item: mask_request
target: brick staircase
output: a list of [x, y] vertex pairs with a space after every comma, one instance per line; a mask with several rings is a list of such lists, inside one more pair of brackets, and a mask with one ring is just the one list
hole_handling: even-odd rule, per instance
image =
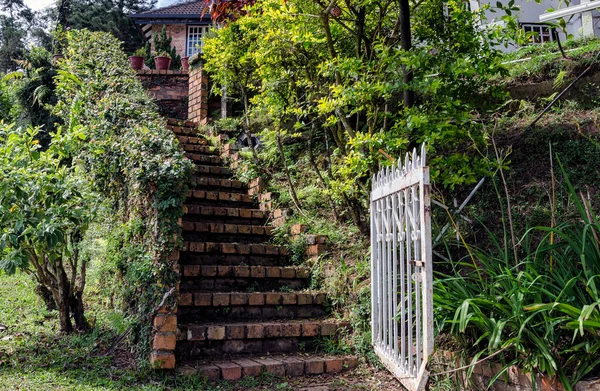
[[255, 376], [264, 371], [281, 376], [299, 376], [307, 374], [334, 373], [358, 365], [355, 357], [328, 357], [315, 353], [320, 338], [336, 338], [348, 324], [328, 318], [325, 293], [308, 291], [310, 271], [307, 267], [290, 265], [287, 248], [272, 244], [273, 228], [268, 226], [269, 212], [260, 210], [254, 196], [249, 195], [246, 185], [232, 177], [232, 172], [219, 157], [219, 150], [207, 145], [207, 140], [197, 134], [197, 129], [194, 123], [168, 120], [168, 127], [177, 135], [186, 154], [197, 166], [192, 189], [188, 196], [182, 223], [184, 247], [179, 256], [181, 278], [177, 317], [178, 330], [175, 352], [178, 367], [213, 380], [226, 379], [237, 379], [244, 375]]

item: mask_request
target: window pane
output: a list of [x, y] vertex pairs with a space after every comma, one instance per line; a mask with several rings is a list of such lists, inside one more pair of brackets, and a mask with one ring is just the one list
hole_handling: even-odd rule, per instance
[[202, 36], [206, 32], [208, 28], [204, 26], [188, 26], [187, 47], [187, 56], [191, 56], [201, 51]]
[[532, 37], [529, 39], [530, 43], [539, 44], [547, 42], [553, 42], [553, 29], [549, 26], [538, 24], [522, 24], [523, 31], [526, 33], [532, 33]]

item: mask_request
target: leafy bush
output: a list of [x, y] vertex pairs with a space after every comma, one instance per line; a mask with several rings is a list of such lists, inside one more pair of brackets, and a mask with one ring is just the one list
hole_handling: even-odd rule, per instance
[[[266, 164], [258, 163], [266, 177], [270, 172], [283, 171], [294, 204], [303, 204], [294, 192], [294, 164], [307, 156], [320, 193], [340, 222], [351, 218], [366, 236], [368, 228], [365, 220], [369, 182], [378, 169], [425, 141], [434, 158], [430, 161], [432, 181], [449, 188], [476, 182], [483, 175], [489, 174], [489, 166], [473, 151], [486, 145], [485, 123], [505, 97], [503, 89], [488, 81], [494, 76], [506, 74], [499, 50], [494, 48], [508, 39], [508, 27], [502, 32], [478, 29], [479, 15], [468, 10], [463, 1], [444, 2], [437, 0], [412, 6], [411, 31], [414, 44], [411, 50], [401, 50], [399, 39], [399, 8], [390, 2], [338, 3], [339, 14], [330, 12], [326, 4], [306, 1], [259, 0], [255, 2], [235, 1], [238, 6], [248, 6], [238, 18], [204, 38], [203, 67], [214, 82], [227, 89], [230, 97], [237, 97], [243, 107], [244, 130], [260, 133], [263, 149], [260, 157]], [[404, 93], [415, 92], [414, 106], [403, 100]], [[411, 73], [414, 77], [410, 83], [404, 81], [403, 73]], [[319, 164], [320, 156], [327, 156], [327, 161]]]
[[79, 256], [79, 244], [95, 214], [95, 201], [85, 177], [77, 174], [74, 168], [61, 164], [60, 156], [61, 142], [54, 144], [46, 151], [40, 152], [40, 143], [36, 140], [38, 130], [31, 128], [27, 130], [15, 129], [13, 125], [1, 125], [0, 130], [0, 159], [3, 168], [0, 174], [0, 269], [12, 275], [18, 269], [23, 270], [34, 276], [40, 289], [51, 297], [60, 313], [60, 328], [64, 333], [73, 331], [71, 315], [75, 318], [75, 327], [79, 330], [87, 329], [82, 297], [86, 280], [86, 261]]
[[51, 53], [44, 49], [34, 47], [24, 55], [24, 60], [21, 64], [23, 69], [16, 76], [12, 86], [17, 104], [13, 111], [14, 120], [20, 123], [24, 122], [35, 127], [41, 127], [37, 136], [43, 147], [47, 147], [51, 138], [50, 134], [55, 131], [55, 123], [59, 121], [52, 113], [52, 108], [57, 102], [54, 79], [56, 75], [56, 70], [53, 65], [53, 58]]
[[133, 319], [134, 335], [143, 339], [137, 344], [142, 354], [149, 349], [150, 317], [162, 298], [167, 296], [167, 304], [174, 303], [174, 297], [168, 295], [178, 280], [178, 275], [174, 269], [175, 264], [167, 258], [180, 244], [176, 238], [180, 233], [178, 219], [183, 215], [182, 208], [193, 164], [184, 156], [174, 135], [166, 128], [164, 120], [157, 114], [155, 104], [146, 94], [116, 39], [107, 33], [96, 33], [83, 30], [67, 32], [68, 43], [64, 51], [65, 59], [61, 64], [57, 84], [58, 103], [55, 111], [65, 123], [65, 138], [73, 138], [78, 133], [85, 134], [85, 140], [75, 140], [71, 149], [63, 151], [64, 157], [80, 167], [80, 173], [88, 178], [97, 192], [107, 199], [110, 205], [106, 218], [112, 229], [104, 262], [106, 283], [113, 291], [119, 305]]
[[[483, 355], [506, 349], [504, 369], [516, 364], [533, 373], [542, 372], [552, 376], [557, 375], [567, 389], [600, 365], [600, 301], [596, 281], [600, 276], [600, 223], [591, 213], [588, 206], [579, 201], [567, 177], [571, 199], [580, 214], [581, 221], [553, 227], [537, 227], [527, 231], [522, 241], [524, 257], [515, 265], [511, 255], [496, 237], [491, 238], [498, 245], [494, 253], [468, 247], [469, 255], [457, 262], [450, 262], [445, 265], [447, 271], [438, 273], [434, 289], [434, 306], [440, 329], [454, 334], [470, 348], [475, 361]], [[538, 246], [532, 243], [541, 231], [544, 235]]]

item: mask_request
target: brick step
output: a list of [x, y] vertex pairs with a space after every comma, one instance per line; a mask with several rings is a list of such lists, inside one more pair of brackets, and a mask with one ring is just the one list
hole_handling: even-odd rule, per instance
[[216, 306], [200, 307], [183, 307], [179, 308], [178, 318], [180, 322], [189, 323], [195, 322], [224, 321], [238, 321], [261, 320], [303, 319], [328, 316], [329, 312], [324, 305], [290, 305], [286, 306], [278, 305], [271, 305], [251, 306], [247, 305], [241, 306], [215, 307]]
[[196, 223], [184, 221], [183, 224], [183, 231], [186, 232], [211, 233], [222, 234], [222, 233], [240, 235], [250, 235], [269, 236], [273, 236], [274, 227], [269, 226], [255, 225], [231, 224], [198, 222]]
[[[260, 278], [250, 277], [243, 278], [225, 277], [204, 277], [200, 278], [192, 276], [182, 276], [181, 287], [182, 292], [187, 292], [197, 290], [221, 292], [228, 292], [243, 291], [252, 292], [258, 289], [273, 291], [278, 291], [283, 289], [290, 290], [301, 290], [307, 288], [309, 284], [308, 279], [296, 278], [287, 279], [279, 278], [270, 278], [264, 277]], [[186, 266], [201, 266], [199, 265], [183, 265]]]
[[322, 292], [231, 292], [227, 293], [219, 292], [180, 292], [179, 306], [188, 307], [210, 307], [239, 306], [253, 306], [257, 307], [266, 306], [289, 306], [324, 305], [326, 302], [326, 294]]
[[249, 243], [257, 243], [268, 242], [273, 235], [273, 227], [258, 225], [230, 224], [218, 223], [183, 221], [182, 225], [183, 231], [183, 236], [184, 240], [192, 242], [226, 242]]
[[196, 164], [195, 170], [195, 174], [202, 177], [207, 178], [232, 178], [232, 171], [228, 168], [221, 166], [212, 165]]
[[177, 135], [178, 136], [197, 136], [199, 131], [197, 127], [180, 126], [176, 125], [167, 125], [167, 128]]
[[185, 153], [195, 153], [205, 155], [218, 156], [220, 153], [219, 149], [217, 148], [205, 145], [187, 144], [182, 144]]
[[227, 243], [250, 244], [269, 244], [271, 237], [264, 235], [255, 235], [253, 234], [245, 235], [222, 233], [213, 233], [207, 232], [203, 233], [199, 232], [184, 232], [182, 236], [184, 241], [197, 242], [216, 242]]
[[208, 254], [239, 255], [258, 255], [285, 256], [289, 254], [285, 247], [271, 244], [252, 244], [230, 243], [204, 242], [193, 242], [183, 241], [183, 252], [202, 253]]
[[358, 358], [351, 356], [345, 356], [287, 355], [264, 357], [250, 356], [232, 357], [225, 361], [182, 362], [179, 366], [179, 371], [188, 375], [195, 375], [206, 378], [211, 381], [226, 380], [236, 380], [246, 377], [257, 377], [266, 372], [277, 377], [295, 377], [307, 375], [333, 374], [356, 368], [359, 363]]
[[229, 207], [249, 207], [253, 209], [258, 209], [258, 205], [254, 197], [250, 195], [241, 193], [235, 193], [223, 191], [224, 192], [215, 191], [195, 190], [187, 192], [187, 197], [186, 204], [200, 204], [203, 206], [223, 206], [227, 205]]
[[185, 359], [221, 356], [233, 354], [259, 354], [297, 352], [302, 347], [314, 348], [317, 337], [337, 337], [341, 331], [348, 329], [348, 323], [332, 320], [302, 320], [277, 321], [269, 322], [257, 321], [226, 323], [212, 323], [182, 324], [178, 326], [176, 355]]
[[210, 222], [235, 225], [255, 225], [260, 226], [264, 225], [269, 216], [269, 212], [261, 211], [260, 209], [240, 208], [233, 208], [221, 206], [206, 206], [189, 204], [184, 206], [184, 215], [183, 220], [189, 222], [197, 223], [210, 221]]
[[309, 268], [292, 266], [288, 267], [258, 266], [196, 265], [181, 265], [181, 292], [191, 292], [196, 290], [226, 292], [245, 291], [250, 292], [259, 289], [266, 291], [278, 291], [285, 287], [291, 290], [299, 290], [304, 289], [309, 285], [310, 272]]
[[325, 293], [303, 292], [282, 292], [250, 293], [242, 292], [226, 293], [204, 292], [180, 292], [178, 319], [183, 323], [203, 321], [244, 320], [318, 318], [326, 316], [328, 312], [326, 306], [326, 297]]
[[174, 118], [167, 118], [166, 121], [167, 122], [167, 126], [183, 126], [187, 127], [196, 128], [198, 127], [197, 123], [187, 120], [182, 120]]
[[[207, 166], [221, 166], [223, 163], [222, 159], [216, 155], [197, 153], [185, 153], [185, 156], [197, 164], [201, 164]], [[229, 175], [232, 172], [228, 169], [229, 171]], [[196, 146], [199, 147], [205, 147], [203, 146]]]
[[250, 266], [204, 265], [183, 265], [181, 270], [184, 277], [225, 277], [243, 279], [281, 279], [285, 280], [300, 279], [308, 279], [310, 276], [310, 269], [306, 267], [298, 266], [275, 267], [271, 266]]
[[179, 141], [181, 145], [182, 144], [184, 149], [185, 149], [185, 145], [202, 145], [207, 146], [208, 142], [205, 138], [201, 137], [184, 136], [180, 136], [176, 135]]
[[228, 179], [208, 178], [204, 177], [200, 175], [194, 175], [191, 182], [195, 190], [200, 190], [217, 191], [224, 192], [247, 193], [247, 186], [239, 180]]
[[230, 266], [290, 266], [290, 256], [277, 255], [243, 254], [245, 255], [235, 254], [211, 253], [201, 253], [190, 251], [182, 251], [180, 254], [180, 265], [207, 265]]

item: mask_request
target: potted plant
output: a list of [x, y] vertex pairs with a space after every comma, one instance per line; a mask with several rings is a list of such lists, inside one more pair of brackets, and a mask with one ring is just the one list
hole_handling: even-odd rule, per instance
[[189, 69], [189, 57], [187, 56], [181, 58], [181, 62], [182, 70], [184, 71], [188, 71]]
[[170, 67], [171, 62], [171, 58], [170, 54], [164, 51], [159, 53], [154, 57], [155, 66], [157, 70], [168, 70]]
[[131, 65], [134, 70], [139, 70], [143, 68], [146, 56], [147, 55], [145, 47], [142, 47], [137, 50], [133, 55], [129, 57], [129, 60]]

